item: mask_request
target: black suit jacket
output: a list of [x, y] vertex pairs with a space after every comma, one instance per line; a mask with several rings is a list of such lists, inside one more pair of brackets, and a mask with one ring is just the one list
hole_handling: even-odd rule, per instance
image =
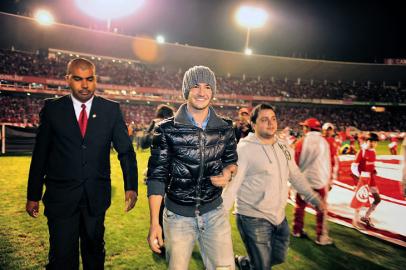
[[136, 157], [118, 103], [99, 97], [95, 96], [93, 100], [85, 136], [83, 139], [75, 114], [71, 96], [67, 95], [60, 98], [46, 100], [45, 104], [40, 113], [40, 124], [32, 157], [28, 183], [27, 200], [37, 201], [41, 199], [43, 186], [45, 183], [46, 189], [43, 199], [45, 207], [45, 215], [49, 217], [62, 217], [71, 215], [76, 209], [85, 191], [90, 214], [101, 215], [109, 208], [111, 201], [110, 155], [111, 142], [118, 153], [123, 174], [125, 190], [133, 190], [138, 191]]

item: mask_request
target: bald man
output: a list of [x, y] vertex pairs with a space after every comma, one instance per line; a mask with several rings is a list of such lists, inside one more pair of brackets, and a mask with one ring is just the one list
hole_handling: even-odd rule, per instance
[[[59, 98], [47, 99], [40, 113], [40, 124], [32, 157], [28, 182], [26, 210], [30, 216], [36, 218], [39, 214], [39, 202], [41, 198], [45, 207], [44, 213], [47, 218], [50, 238], [49, 261], [46, 269], [79, 269], [79, 238], [83, 269], [103, 269], [105, 257], [104, 240], [104, 223], [105, 213], [111, 202], [110, 155], [110, 146], [112, 142], [118, 154], [123, 175], [126, 205], [125, 211], [130, 211], [135, 205], [137, 198], [137, 168], [136, 157], [118, 103], [94, 95], [96, 87], [96, 69], [93, 63], [83, 58], [72, 59], [68, 64], [66, 80], [71, 90], [71, 94]], [[42, 198], [44, 184], [47, 188]]]

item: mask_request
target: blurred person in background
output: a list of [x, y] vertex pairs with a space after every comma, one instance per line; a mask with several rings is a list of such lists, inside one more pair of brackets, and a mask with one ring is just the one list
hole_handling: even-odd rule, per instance
[[390, 154], [393, 155], [397, 155], [398, 139], [396, 134], [392, 133], [389, 137], [390, 137], [390, 143], [388, 145], [389, 151], [390, 149]]
[[[321, 123], [315, 118], [309, 118], [299, 124], [303, 127], [302, 128], [304, 135], [295, 145], [295, 160], [301, 171], [305, 176], [308, 182], [315, 192], [317, 192], [325, 203], [327, 202], [327, 195], [330, 184], [331, 170], [330, 151], [330, 147], [326, 140], [322, 137], [321, 130]], [[293, 232], [293, 237], [308, 238], [307, 234], [304, 230], [304, 217], [307, 204], [302, 198], [300, 194], [297, 194], [296, 199], [296, 204], [294, 213]], [[316, 230], [317, 238], [315, 242], [319, 245], [331, 245], [333, 242], [329, 235], [326, 218], [327, 218], [327, 208], [323, 211], [316, 209]]]
[[250, 123], [250, 110], [244, 107], [239, 110], [238, 115], [239, 119], [238, 120], [234, 125], [234, 130], [237, 142], [237, 144], [240, 140], [240, 139], [245, 137], [251, 132], [253, 132], [253, 130]]
[[403, 194], [406, 200], [406, 136], [403, 140], [401, 147], [401, 149], [403, 157], [403, 167], [402, 178], [403, 190], [404, 194]]
[[[146, 135], [147, 137], [148, 135], [147, 143], [150, 147], [152, 142], [152, 138], [154, 130], [157, 124], [163, 120], [174, 116], [174, 110], [175, 109], [170, 106], [164, 104], [160, 104], [157, 108], [155, 117], [151, 122], [149, 126], [146, 131], [146, 133], [148, 134], [144, 135], [143, 141]], [[165, 206], [164, 204], [164, 200], [162, 200], [159, 213], [159, 223], [162, 228], [163, 226], [163, 211]], [[165, 247], [161, 247], [161, 253], [158, 255], [165, 257]], [[147, 173], [148, 169], [147, 167], [144, 173], [144, 182], [146, 185], [147, 177]], [[162, 236], [163, 240], [164, 238], [164, 233]]]
[[331, 172], [331, 174], [329, 186], [329, 191], [332, 187], [333, 183], [337, 178], [339, 168], [338, 151], [338, 145], [335, 138], [335, 128], [333, 124], [328, 122], [323, 124], [322, 128], [322, 132], [323, 136], [329, 144], [330, 150]]
[[[381, 201], [379, 190], [376, 184], [375, 178], [377, 173], [375, 167], [376, 155], [376, 151], [375, 149], [379, 141], [378, 134], [370, 132], [367, 141], [366, 149], [362, 149], [358, 152], [354, 161], [351, 165], [351, 173], [355, 176], [357, 183], [357, 187], [355, 192], [355, 196], [351, 203], [351, 207], [355, 209], [355, 212], [353, 220], [353, 226], [357, 228], [363, 228], [362, 222], [368, 226], [375, 227], [370, 217], [378, 205]], [[366, 206], [369, 207], [365, 215], [360, 218], [359, 214], [362, 206]], [[370, 191], [374, 199], [372, 204], [369, 203], [369, 193]]]

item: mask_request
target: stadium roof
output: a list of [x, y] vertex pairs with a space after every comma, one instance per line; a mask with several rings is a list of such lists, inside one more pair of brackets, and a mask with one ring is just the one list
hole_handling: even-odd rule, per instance
[[406, 77], [406, 66], [374, 64], [351, 63], [301, 59], [259, 55], [248, 56], [241, 53], [175, 44], [158, 44], [154, 39], [138, 38], [117, 34], [60, 24], [56, 24], [46, 27], [37, 24], [34, 19], [2, 13], [0, 11], [0, 24], [5, 31], [0, 36], [0, 47], [5, 48], [15, 47], [20, 50], [32, 51], [51, 48], [97, 55], [103, 55], [120, 58], [137, 60], [155, 65], [163, 65], [182, 68], [184, 70], [197, 64], [210, 66], [219, 75], [243, 76], [254, 77], [260, 76], [266, 78], [273, 76], [280, 79], [298, 79], [361, 81], [384, 81], [391, 82], [404, 81]]

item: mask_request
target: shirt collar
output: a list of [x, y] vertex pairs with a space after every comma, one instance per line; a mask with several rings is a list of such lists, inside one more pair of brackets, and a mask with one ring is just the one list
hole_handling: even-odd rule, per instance
[[80, 107], [81, 109], [81, 105], [84, 104], [86, 105], [86, 108], [90, 108], [91, 105], [94, 98], [94, 95], [87, 101], [84, 103], [78, 100], [71, 94], [72, 101], [74, 106], [76, 107]]
[[[193, 116], [191, 115], [187, 109], [187, 106], [186, 109], [186, 114], [188, 119], [194, 126], [199, 127], [198, 123], [194, 120]], [[210, 118], [210, 108], [208, 111], [208, 114], [206, 118], [202, 123], [202, 128], [203, 130], [206, 129], [208, 123]]]

